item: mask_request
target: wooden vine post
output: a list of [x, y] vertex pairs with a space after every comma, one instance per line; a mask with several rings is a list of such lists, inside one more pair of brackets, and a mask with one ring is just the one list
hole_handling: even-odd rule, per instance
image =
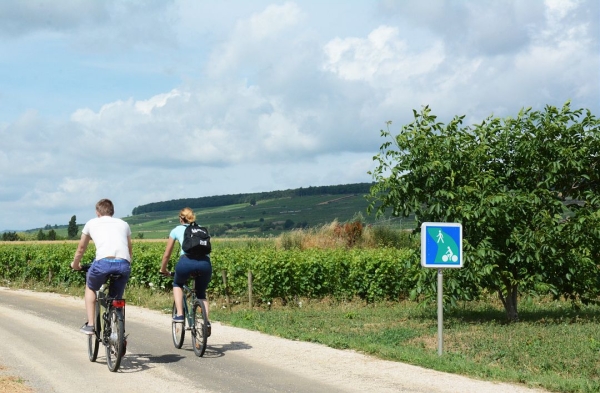
[[252, 290], [252, 273], [249, 269], [248, 274], [248, 287], [249, 305], [251, 309], [253, 307]]
[[227, 272], [224, 268], [222, 271], [222, 277], [224, 288], [226, 300], [226, 304], [228, 309], [232, 308], [231, 307], [230, 303], [229, 290], [227, 280]]

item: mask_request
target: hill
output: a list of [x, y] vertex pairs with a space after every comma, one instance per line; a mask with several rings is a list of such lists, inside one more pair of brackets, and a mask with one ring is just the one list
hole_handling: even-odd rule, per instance
[[136, 207], [132, 210], [132, 215], [139, 215], [144, 213], [165, 211], [178, 210], [184, 207], [190, 207], [196, 209], [220, 207], [248, 203], [253, 205], [257, 202], [276, 199], [313, 196], [338, 195], [342, 195], [359, 194], [364, 195], [369, 193], [372, 183], [357, 183], [351, 184], [290, 189], [282, 191], [277, 191], [228, 195], [213, 196], [172, 200], [147, 204]]
[[[136, 207], [133, 212], [138, 213], [123, 219], [130, 224], [134, 237], [149, 239], [167, 237], [169, 232], [178, 222], [178, 213], [181, 208], [188, 206], [194, 209], [199, 223], [208, 227], [215, 237], [270, 236], [278, 236], [281, 232], [298, 228], [318, 227], [336, 221], [345, 222], [358, 217], [368, 225], [376, 222], [374, 215], [369, 216], [366, 212], [368, 203], [364, 196], [369, 192], [370, 183], [359, 183], [349, 185], [303, 188], [291, 190], [251, 194], [228, 195], [190, 199], [183, 199], [154, 203]], [[394, 220], [395, 225], [401, 225], [403, 220]]]
[[[164, 239], [178, 222], [178, 211], [185, 206], [193, 208], [200, 224], [209, 228], [212, 235], [216, 237], [262, 237], [277, 236], [283, 232], [299, 228], [310, 228], [329, 224], [335, 221], [344, 222], [359, 218], [366, 224], [377, 224], [374, 215], [367, 215], [368, 202], [364, 196], [369, 193], [371, 182], [343, 185], [303, 188], [278, 191], [181, 199], [151, 203], [134, 207], [132, 215], [122, 218], [130, 224], [133, 238], [154, 239]], [[412, 228], [412, 220], [396, 219], [385, 223], [393, 223], [394, 227]], [[54, 227], [59, 238], [67, 238], [67, 225]], [[25, 231], [34, 236], [41, 228]], [[84, 223], [79, 223], [80, 232]]]

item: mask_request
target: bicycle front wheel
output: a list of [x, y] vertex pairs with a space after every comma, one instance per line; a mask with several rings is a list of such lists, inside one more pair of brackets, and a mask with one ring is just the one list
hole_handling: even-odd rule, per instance
[[[172, 322], [172, 337], [174, 346], [178, 349], [182, 347], [184, 341], [185, 333], [185, 317], [182, 323], [176, 322]], [[177, 311], [176, 306], [174, 301], [172, 311], [172, 317], [175, 317], [177, 315]]]
[[108, 325], [106, 328], [106, 338], [107, 336], [106, 351], [107, 365], [110, 371], [116, 372], [120, 366], [121, 360], [124, 354], [124, 321], [122, 311], [119, 309], [114, 308], [110, 310]]
[[98, 302], [96, 300], [95, 305], [95, 316], [94, 325], [95, 331], [93, 335], [88, 335], [88, 357], [91, 362], [95, 362], [97, 358], [99, 348], [101, 323], [100, 320], [100, 311]]
[[202, 357], [206, 349], [208, 334], [208, 320], [204, 302], [198, 298], [194, 303], [192, 312], [193, 320], [193, 326], [191, 326], [192, 338], [192, 344], [194, 352], [198, 357]]

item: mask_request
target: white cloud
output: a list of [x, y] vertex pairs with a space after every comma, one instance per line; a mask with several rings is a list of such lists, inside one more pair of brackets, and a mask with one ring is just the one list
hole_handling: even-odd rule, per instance
[[567, 16], [572, 11], [577, 8], [578, 2], [571, 0], [545, 0], [546, 16], [550, 24], [554, 24], [558, 22]]
[[295, 3], [288, 2], [282, 5], [269, 5], [261, 12], [252, 14], [248, 19], [239, 20], [227, 41], [215, 50], [212, 54], [207, 69], [209, 77], [220, 77], [230, 72], [250, 67], [256, 67], [256, 64], [263, 64], [267, 61], [280, 58], [282, 50], [286, 52], [283, 48], [291, 42], [281, 38], [288, 37], [288, 32], [296, 27], [303, 17], [301, 10]]
[[95, 195], [103, 186], [107, 188], [108, 184], [102, 184], [98, 179], [84, 178], [77, 179], [66, 177], [58, 184], [50, 190], [44, 190], [44, 180], [40, 181], [42, 187], [38, 189], [34, 189], [24, 195], [23, 201], [28, 203], [32, 206], [40, 208], [53, 209], [70, 207], [65, 205], [67, 201], [71, 201], [75, 198], [77, 201], [75, 206], [69, 206], [75, 209], [80, 208], [86, 208], [89, 206], [94, 206], [95, 201], [91, 198], [84, 195]]
[[318, 145], [318, 141], [314, 135], [303, 134], [300, 129], [299, 125], [295, 123], [281, 113], [275, 113], [271, 114], [264, 114], [259, 117], [258, 124], [258, 134], [256, 139], [264, 146], [266, 153], [280, 159], [293, 152], [298, 151], [312, 151]]
[[[157, 95], [145, 101], [139, 101], [135, 103], [135, 109], [142, 113], [147, 115], [151, 113], [155, 108], [161, 108], [166, 106], [168, 99], [179, 97], [183, 94], [176, 90], [174, 90], [168, 93]], [[189, 94], [184, 94], [184, 99], [189, 99]]]
[[[407, 0], [375, 3], [298, 2], [274, 3], [267, 1], [200, 2], [176, 0], [154, 3], [108, 1], [98, 4], [85, 1], [63, 2], [46, 11], [24, 7], [22, 2], [10, 1], [0, 3], [0, 49], [12, 55], [1, 60], [7, 75], [0, 79], [0, 229], [24, 229], [47, 224], [66, 224], [74, 213], [80, 221], [91, 218], [96, 200], [106, 197], [114, 200], [118, 216], [128, 215], [136, 205], [170, 199], [371, 181], [367, 172], [382, 142], [379, 131], [391, 119], [395, 130], [412, 120], [412, 110], [428, 104], [441, 121], [466, 113], [468, 121], [477, 121], [493, 113], [499, 116], [513, 115], [522, 106], [562, 105], [570, 97], [575, 105], [599, 111], [600, 89], [597, 1], [445, 1], [427, 2]], [[43, 24], [43, 12], [53, 17], [50, 24]]]
[[426, 75], [434, 71], [444, 60], [443, 46], [438, 42], [434, 43], [431, 47], [421, 51], [411, 52], [405, 41], [399, 39], [398, 28], [386, 26], [381, 26], [370, 33], [366, 39], [354, 38], [341, 39], [337, 38], [328, 43], [324, 49], [327, 56], [327, 61], [324, 68], [348, 80], [361, 80], [373, 83], [376, 79], [380, 88], [387, 88], [396, 83], [409, 80], [420, 75]]
[[269, 5], [263, 12], [254, 14], [246, 21], [242, 21], [236, 28], [238, 37], [241, 37], [249, 33], [250, 40], [255, 41], [261, 41], [269, 37], [274, 36], [285, 30], [291, 26], [296, 25], [302, 18], [302, 13], [300, 9], [295, 3], [289, 2], [282, 5]]

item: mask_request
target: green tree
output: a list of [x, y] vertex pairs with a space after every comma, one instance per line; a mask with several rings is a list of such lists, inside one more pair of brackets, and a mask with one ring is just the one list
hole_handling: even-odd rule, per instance
[[40, 229], [37, 234], [37, 240], [46, 240], [46, 236], [42, 229]]
[[[392, 139], [382, 144], [379, 154], [375, 156], [376, 169], [370, 173], [376, 181], [369, 194], [369, 212], [407, 217], [413, 212], [417, 220], [417, 232], [422, 222], [458, 222], [463, 224], [464, 268], [449, 273], [451, 283], [443, 288], [450, 301], [474, 298], [484, 289], [498, 293], [510, 321], [518, 320], [517, 300], [519, 292], [544, 293], [583, 299], [599, 295], [597, 262], [600, 258], [600, 121], [587, 110], [572, 110], [568, 101], [562, 108], [547, 106], [543, 111], [521, 110], [516, 118], [501, 119], [491, 116], [473, 127], [462, 127], [464, 116], [456, 117], [445, 125], [439, 122], [428, 107], [414, 113], [414, 121], [402, 127], [401, 133], [393, 137], [388, 130], [381, 130], [382, 137]], [[422, 268], [414, 295], [425, 294], [431, 297], [433, 271]]]
[[73, 215], [70, 220], [68, 225], [68, 229], [67, 231], [69, 239], [73, 239], [77, 237], [78, 229], [78, 227], [76, 221], [76, 217], [77, 216]]
[[56, 240], [56, 231], [55, 233], [54, 229], [51, 229], [48, 233], [47, 239], [52, 241]]
[[16, 232], [12, 232], [8, 231], [10, 232], [4, 232], [2, 235], [2, 240], [5, 241], [18, 241], [20, 240], [19, 236]]

